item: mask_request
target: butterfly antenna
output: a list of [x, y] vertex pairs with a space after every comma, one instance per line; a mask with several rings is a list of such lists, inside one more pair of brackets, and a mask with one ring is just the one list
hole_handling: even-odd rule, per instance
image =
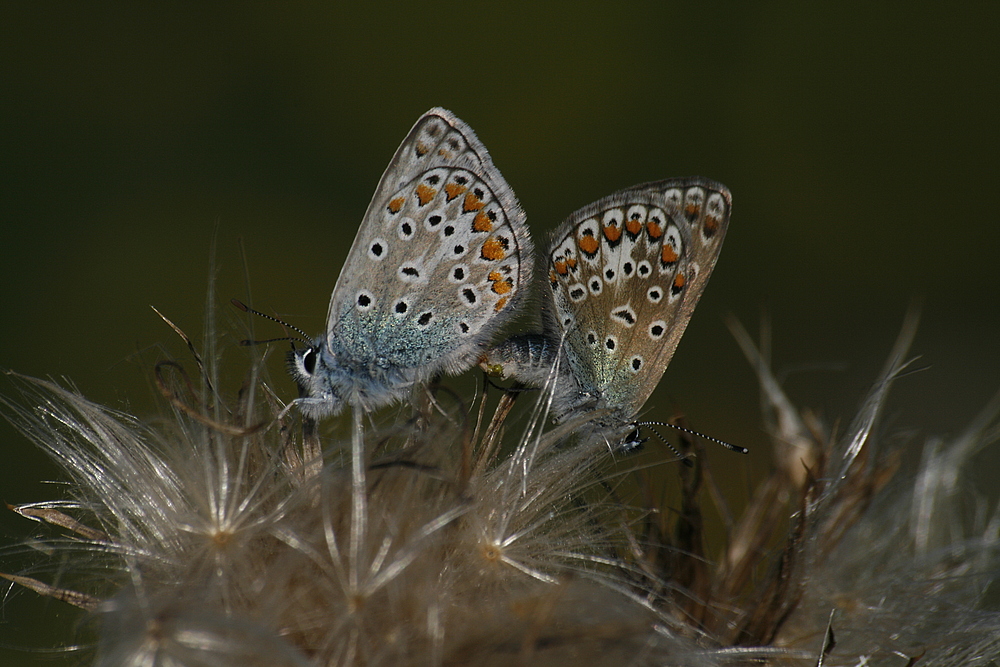
[[631, 433], [623, 444], [629, 450], [638, 450], [649, 438], [639, 438], [640, 431], [640, 427], [644, 427], [653, 432], [675, 455], [686, 467], [693, 468], [694, 464], [689, 457], [684, 455], [656, 430], [650, 427], [650, 424], [659, 424], [656, 422], [634, 423], [635, 428]]
[[285, 341], [298, 341], [308, 345], [312, 344], [307, 334], [302, 330], [275, 317], [248, 307], [248, 306], [235, 298], [230, 300], [234, 306], [241, 310], [264, 318], [279, 324], [284, 327], [291, 329], [301, 335], [301, 338], [292, 336], [262, 340], [247, 340], [239, 341], [241, 345], [265, 344], [267, 343]]
[[[636, 428], [642, 427], [659, 426], [669, 427], [682, 432], [702, 438], [720, 445], [734, 452], [746, 454], [750, 451], [747, 448], [735, 445], [722, 440], [685, 427], [670, 423], [650, 421], [651, 422], [639, 422], [635, 423]], [[662, 437], [655, 429], [650, 429], [659, 436]]]

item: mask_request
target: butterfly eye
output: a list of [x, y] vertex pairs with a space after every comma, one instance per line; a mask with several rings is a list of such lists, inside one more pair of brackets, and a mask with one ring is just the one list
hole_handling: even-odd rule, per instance
[[644, 438], [640, 437], [640, 430], [636, 428], [618, 445], [619, 449], [624, 452], [632, 452], [640, 450], [649, 438]]
[[315, 370], [317, 356], [315, 348], [309, 348], [302, 353], [302, 364], [304, 369], [308, 374], [312, 375]]

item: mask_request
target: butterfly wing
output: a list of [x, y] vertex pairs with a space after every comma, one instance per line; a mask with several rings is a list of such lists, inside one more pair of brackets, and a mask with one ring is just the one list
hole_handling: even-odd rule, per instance
[[432, 109], [420, 118], [399, 147], [381, 179], [352, 246], [331, 298], [327, 327], [327, 345], [342, 364], [371, 365], [395, 372], [403, 381], [427, 378], [442, 371], [455, 373], [468, 368], [499, 327], [515, 312], [532, 276], [533, 253], [523, 214], [514, 194], [469, 126], [444, 109]]
[[[635, 416], [662, 377], [712, 272], [728, 226], [732, 198], [725, 187], [705, 178], [667, 180], [634, 186], [604, 198], [575, 212], [556, 231], [547, 259], [551, 302], [551, 335], [562, 337], [568, 365], [584, 397], [596, 399], [596, 406], [611, 408], [625, 421]], [[564, 406], [564, 412], [571, 412], [576, 406]]]

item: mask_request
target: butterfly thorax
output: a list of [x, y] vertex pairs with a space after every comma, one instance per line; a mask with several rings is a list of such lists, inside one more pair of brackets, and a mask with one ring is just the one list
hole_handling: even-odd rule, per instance
[[294, 351], [289, 356], [290, 371], [299, 387], [301, 397], [299, 402], [303, 411], [316, 419], [337, 414], [347, 405], [356, 406], [366, 410], [372, 410], [394, 402], [407, 395], [416, 378], [413, 369], [402, 368], [377, 355], [367, 357], [354, 355], [339, 346], [334, 347], [322, 336], [309, 347]]

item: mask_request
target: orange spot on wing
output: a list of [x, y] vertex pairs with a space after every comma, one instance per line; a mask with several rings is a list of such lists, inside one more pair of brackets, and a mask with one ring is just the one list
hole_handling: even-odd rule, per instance
[[680, 291], [685, 286], [686, 282], [686, 278], [683, 273], [678, 273], [673, 282], [673, 286], [675, 291]]
[[429, 151], [429, 147], [422, 141], [418, 141], [415, 147], [415, 151], [417, 155], [422, 157], [424, 155]]
[[678, 255], [674, 249], [670, 244], [664, 244], [662, 248], [661, 257], [662, 262], [666, 264], [672, 264], [678, 260]]
[[448, 183], [443, 187], [446, 193], [447, 201], [452, 201], [456, 197], [463, 193], [467, 190], [467, 186], [460, 185], [456, 183]]
[[513, 289], [513, 283], [511, 279], [504, 277], [500, 272], [494, 271], [487, 276], [493, 282], [492, 289], [496, 294], [505, 294], [509, 292]]
[[576, 268], [577, 264], [577, 260], [574, 258], [566, 258], [566, 263], [570, 270], [572, 270]]
[[398, 213], [401, 209], [405, 201], [405, 197], [397, 197], [389, 202], [388, 206], [388, 210], [392, 213]]
[[493, 230], [492, 222], [486, 212], [480, 211], [476, 216], [473, 222], [473, 229], [477, 232], [489, 232]]
[[473, 193], [468, 193], [465, 198], [463, 205], [464, 212], [478, 211], [486, 205]]
[[639, 234], [642, 228], [642, 223], [637, 220], [631, 220], [626, 221], [625, 228], [630, 234], [635, 235]]
[[653, 239], [657, 239], [661, 237], [663, 233], [663, 231], [660, 225], [653, 221], [649, 221], [646, 226], [649, 236]]
[[496, 261], [505, 258], [505, 251], [502, 243], [494, 237], [486, 240], [483, 245], [481, 251], [481, 255], [483, 259]]
[[[555, 284], [558, 282], [558, 278], [555, 271], [550, 271], [549, 276], [550, 283]], [[566, 274], [565, 273], [565, 265], [563, 262], [563, 266], [564, 270], [562, 273]]]
[[555, 271], [561, 275], [566, 275], [568, 272], [567, 262], [564, 260], [557, 260], [553, 262]]
[[416, 192], [420, 206], [423, 206], [432, 200], [438, 191], [422, 183], [416, 187]]
[[494, 308], [495, 312], [499, 312], [505, 307], [508, 302], [508, 297], [504, 296], [498, 300]]
[[693, 203], [689, 203], [685, 208], [685, 212], [689, 217], [697, 215], [700, 211], [700, 205]]
[[597, 250], [599, 246], [598, 241], [592, 236], [586, 235], [579, 239], [578, 244], [582, 251], [588, 254], [594, 254]]
[[618, 226], [612, 225], [608, 225], [603, 228], [603, 232], [605, 237], [612, 243], [618, 241], [621, 235], [621, 230]]
[[707, 236], [713, 236], [718, 230], [720, 225], [720, 221], [718, 217], [714, 215], [707, 215], [704, 221], [704, 229]]

